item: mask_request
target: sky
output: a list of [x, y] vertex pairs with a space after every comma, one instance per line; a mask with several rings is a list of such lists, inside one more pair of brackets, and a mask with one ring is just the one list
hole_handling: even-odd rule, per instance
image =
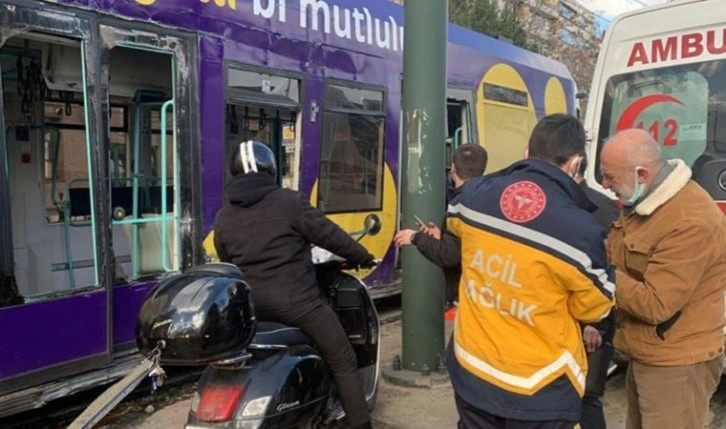
[[666, 3], [668, 0], [577, 0], [582, 5], [595, 13], [598, 21], [598, 26], [600, 30], [606, 29], [612, 19], [619, 14], [641, 8], [647, 5], [656, 5]]

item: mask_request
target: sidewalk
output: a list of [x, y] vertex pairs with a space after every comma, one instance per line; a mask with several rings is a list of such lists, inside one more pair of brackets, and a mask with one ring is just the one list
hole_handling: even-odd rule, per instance
[[[455, 406], [453, 390], [449, 384], [436, 386], [429, 388], [404, 388], [392, 385], [381, 378], [378, 391], [378, 400], [373, 413], [374, 428], [383, 429], [456, 428], [458, 417]], [[381, 334], [382, 351], [381, 352], [382, 366], [390, 365], [393, 360], [394, 356], [401, 353], [401, 321], [383, 326]], [[446, 336], [447, 342], [454, 325], [453, 321], [446, 321]]]

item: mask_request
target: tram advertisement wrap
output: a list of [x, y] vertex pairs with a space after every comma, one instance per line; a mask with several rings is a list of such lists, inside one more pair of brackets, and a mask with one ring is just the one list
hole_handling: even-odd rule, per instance
[[[394, 17], [390, 15], [386, 18], [374, 18], [368, 8], [364, 7], [352, 9], [336, 5], [330, 5], [324, 0], [297, 0], [297, 4], [291, 5], [289, 9], [299, 12], [298, 21], [300, 28], [332, 34], [339, 38], [355, 41], [362, 44], [374, 45], [379, 48], [399, 52], [403, 50], [403, 27], [397, 23]], [[254, 16], [277, 21], [281, 23], [293, 22], [294, 18], [288, 15], [288, 0], [187, 0], [179, 3], [186, 3], [181, 7], [188, 8], [188, 3], [199, 3], [203, 6], [219, 9], [237, 10], [238, 6], [247, 8], [251, 6]], [[170, 0], [132, 0], [143, 6], [150, 6], [160, 3], [166, 3]]]

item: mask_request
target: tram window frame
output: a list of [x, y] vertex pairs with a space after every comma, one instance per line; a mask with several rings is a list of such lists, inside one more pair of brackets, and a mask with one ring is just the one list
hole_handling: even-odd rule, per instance
[[484, 82], [482, 85], [482, 89], [483, 99], [492, 102], [500, 103], [522, 109], [527, 109], [529, 106], [529, 97], [527, 92], [517, 89], [495, 83]]
[[[462, 136], [468, 127], [466, 115], [467, 115], [468, 103], [457, 99], [447, 98], [446, 105], [446, 134], [445, 138], [446, 150], [446, 173], [449, 174], [453, 160], [453, 154], [456, 149], [456, 136], [458, 129], [462, 129]], [[453, 122], [455, 122], [458, 118], [458, 123]]]
[[[384, 87], [328, 78], [324, 83], [322, 133], [319, 160], [318, 191], [316, 204], [326, 214], [350, 213], [372, 211], [381, 211], [383, 207], [385, 159], [384, 155], [386, 142], [386, 112], [388, 97], [388, 90]], [[340, 204], [325, 204], [326, 200], [335, 199], [335, 195], [340, 196], [340, 192], [326, 192], [325, 188], [328, 178], [325, 173], [324, 160], [324, 154], [331, 143], [327, 138], [331, 134], [328, 128], [331, 122], [331, 116], [346, 115], [349, 121], [352, 114], [368, 118], [374, 118], [378, 123], [377, 159], [375, 160], [376, 168], [375, 173], [374, 193], [360, 194], [365, 196], [372, 195], [375, 203], [351, 208], [352, 203]], [[329, 97], [332, 88], [368, 91], [380, 95], [380, 105], [378, 109], [352, 108], [331, 105]], [[349, 195], [349, 191], [342, 194]], [[330, 174], [330, 169], [328, 169], [328, 177]]]
[[[258, 66], [232, 61], [225, 61], [224, 66], [224, 73], [225, 103], [230, 100], [242, 101], [249, 104], [254, 104], [264, 106], [273, 106], [277, 107], [301, 110], [304, 97], [304, 92], [303, 75], [300, 73]], [[259, 98], [255, 96], [255, 93], [239, 88], [230, 86], [230, 72], [237, 71], [283, 78], [297, 82], [297, 100], [290, 98], [285, 102], [285, 97], [279, 97], [263, 93]]]

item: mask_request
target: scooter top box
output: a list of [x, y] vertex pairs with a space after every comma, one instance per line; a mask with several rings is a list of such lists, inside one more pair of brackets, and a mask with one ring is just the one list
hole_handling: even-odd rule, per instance
[[140, 352], [145, 355], [149, 353], [163, 341], [161, 364], [188, 366], [199, 366], [232, 359], [242, 354], [254, 337], [256, 325], [251, 291], [238, 268], [230, 264], [209, 264], [196, 267], [181, 275], [164, 280], [148, 294], [141, 306], [136, 328], [136, 341]]

